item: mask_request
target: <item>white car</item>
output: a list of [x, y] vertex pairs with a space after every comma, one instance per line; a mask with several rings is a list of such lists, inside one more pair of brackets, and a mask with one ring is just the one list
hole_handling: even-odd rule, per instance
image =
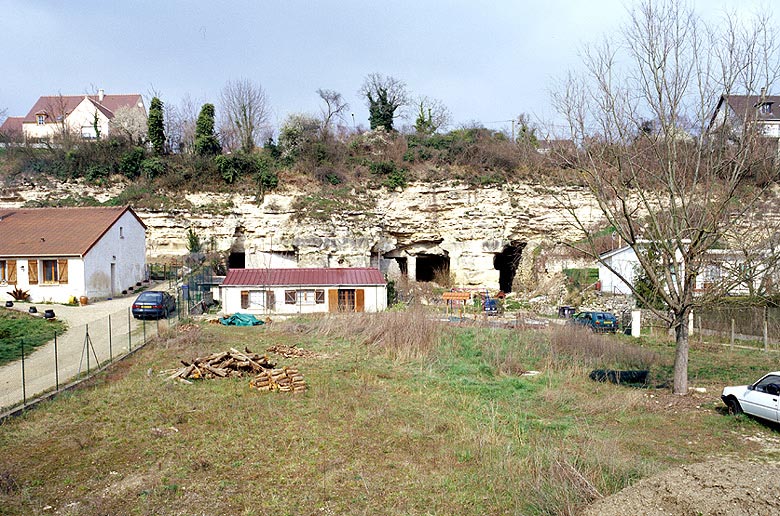
[[780, 371], [769, 373], [753, 384], [740, 386], [724, 387], [721, 398], [728, 408], [730, 413], [735, 414], [745, 413], [774, 422], [780, 422]]

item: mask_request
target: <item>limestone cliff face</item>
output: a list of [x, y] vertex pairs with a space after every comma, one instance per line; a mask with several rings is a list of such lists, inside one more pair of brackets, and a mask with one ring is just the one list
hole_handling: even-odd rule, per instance
[[[552, 189], [536, 184], [510, 184], [497, 187], [475, 188], [453, 183], [443, 184], [413, 184], [402, 191], [374, 190], [351, 192], [336, 207], [302, 201], [304, 193], [293, 191], [269, 194], [259, 204], [254, 196], [210, 193], [187, 194], [183, 209], [136, 210], [148, 227], [147, 237], [149, 260], [186, 254], [186, 233], [190, 227], [216, 250], [232, 254], [235, 260], [243, 260], [246, 267], [298, 266], [303, 267], [378, 266], [391, 275], [407, 272], [410, 278], [429, 279], [441, 268], [449, 268], [453, 281], [458, 285], [494, 288], [511, 286], [515, 269], [520, 269], [517, 277], [531, 281], [534, 251], [540, 245], [577, 237], [570, 215], [562, 209], [559, 199], [564, 197], [578, 207], [580, 219], [598, 222], [599, 210], [585, 190], [574, 187]], [[26, 201], [70, 195], [74, 185], [58, 184], [45, 193], [39, 188], [21, 188], [14, 198], [0, 198], [0, 206], [20, 205]], [[101, 201], [117, 193], [82, 188], [78, 194], [92, 196]]]

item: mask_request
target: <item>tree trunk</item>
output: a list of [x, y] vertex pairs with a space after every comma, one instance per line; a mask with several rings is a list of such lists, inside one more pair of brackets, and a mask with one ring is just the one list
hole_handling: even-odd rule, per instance
[[684, 395], [688, 393], [688, 358], [689, 346], [688, 317], [689, 309], [685, 309], [682, 313], [675, 316], [675, 321], [677, 325], [675, 329], [676, 339], [676, 349], [674, 367], [674, 375], [673, 394]]

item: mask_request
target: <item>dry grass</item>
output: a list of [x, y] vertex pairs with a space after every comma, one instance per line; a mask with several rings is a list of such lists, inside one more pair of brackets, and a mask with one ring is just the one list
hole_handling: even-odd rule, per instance
[[[188, 326], [146, 347], [88, 385], [0, 427], [0, 514], [65, 514], [73, 516], [100, 514], [407, 514], [577, 514], [585, 503], [616, 491], [638, 478], [669, 465], [736, 450], [746, 454], [760, 446], [740, 436], [763, 431], [760, 426], [745, 419], [727, 418], [715, 410], [717, 394], [682, 407], [647, 409], [647, 391], [591, 382], [584, 364], [559, 351], [553, 368], [548, 333], [470, 327], [443, 329], [416, 312], [299, 320], [259, 327]], [[261, 351], [278, 344], [299, 346], [330, 357], [278, 360], [301, 369], [311, 389], [302, 396], [257, 393], [243, 380], [204, 381], [189, 385], [165, 382], [157, 372], [176, 366], [179, 360], [232, 347]], [[695, 360], [724, 362], [730, 357], [707, 354]], [[517, 370], [543, 369], [539, 376], [520, 377]]]
[[329, 315], [314, 322], [312, 330], [316, 335], [333, 338], [352, 339], [395, 360], [404, 361], [430, 359], [439, 348], [443, 326], [438, 322], [430, 318], [422, 307], [414, 307], [404, 311], [389, 311], [378, 313], [344, 314]]
[[612, 336], [594, 333], [587, 329], [568, 325], [551, 327], [549, 334], [551, 366], [556, 367], [566, 367], [573, 361], [586, 366], [634, 369], [646, 369], [659, 362], [659, 355], [654, 351], [641, 348], [634, 344], [629, 344]]

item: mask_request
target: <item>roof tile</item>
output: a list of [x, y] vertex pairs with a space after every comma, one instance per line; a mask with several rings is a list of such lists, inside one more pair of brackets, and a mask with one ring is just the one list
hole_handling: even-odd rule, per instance
[[0, 256], [63, 256], [84, 255], [127, 210], [143, 223], [129, 207], [69, 207], [67, 208], [40, 208], [0, 209]]

